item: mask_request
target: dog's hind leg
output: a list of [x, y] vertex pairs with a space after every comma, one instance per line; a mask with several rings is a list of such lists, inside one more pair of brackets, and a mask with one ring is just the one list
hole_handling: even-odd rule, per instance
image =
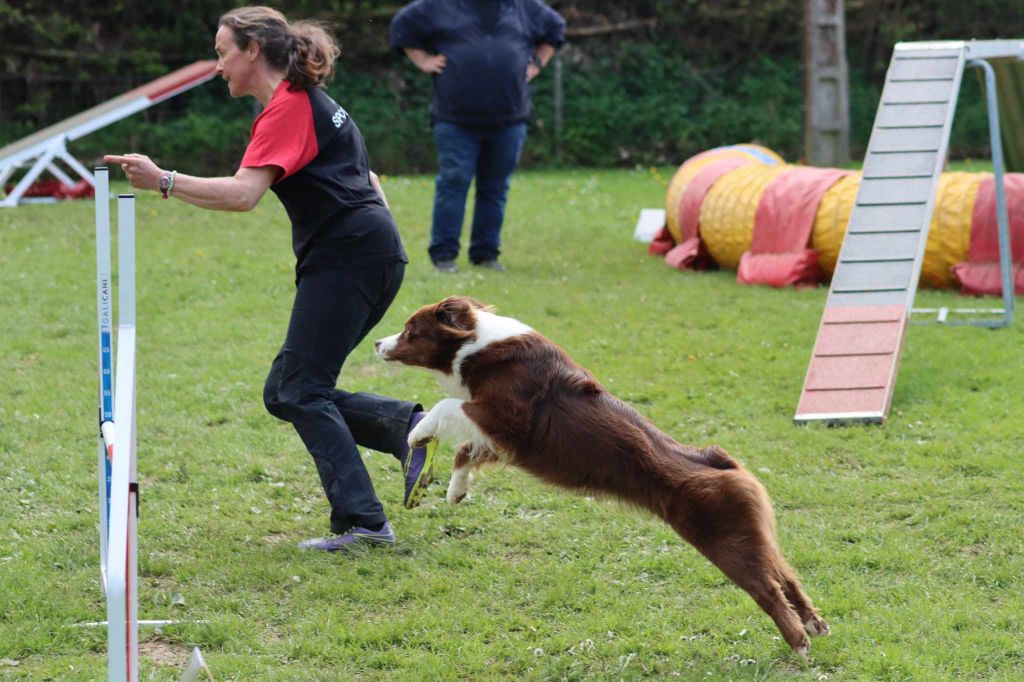
[[797, 611], [786, 596], [783, 581], [778, 578], [778, 552], [774, 547], [761, 541], [748, 539], [740, 544], [734, 544], [728, 540], [719, 543], [705, 552], [706, 556], [735, 583], [749, 594], [755, 601], [773, 620], [787, 643], [799, 656], [806, 657], [809, 651], [809, 643], [802, 620]]
[[805, 631], [811, 636], [827, 635], [830, 631], [828, 624], [820, 616], [817, 609], [813, 607], [810, 599], [803, 591], [794, 571], [787, 565], [783, 564], [780, 568], [782, 575], [782, 587], [787, 600], [793, 605], [803, 623]]
[[472, 465], [470, 457], [471, 444], [463, 443], [459, 448], [454, 458], [452, 476], [447, 491], [446, 498], [449, 504], [455, 505], [462, 501], [468, 494]]
[[471, 480], [471, 473], [483, 464], [498, 461], [498, 455], [489, 449], [476, 447], [471, 443], [462, 443], [455, 456], [452, 475], [447, 492], [447, 501], [452, 505], [460, 503], [467, 496]]

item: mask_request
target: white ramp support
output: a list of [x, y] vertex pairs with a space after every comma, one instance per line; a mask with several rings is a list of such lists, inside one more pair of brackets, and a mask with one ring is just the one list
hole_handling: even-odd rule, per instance
[[[937, 309], [915, 308], [911, 311], [915, 316], [921, 314], [936, 314], [935, 321], [941, 324], [978, 326], [996, 328], [1009, 326], [1013, 321], [1015, 302], [1015, 292], [1009, 220], [1005, 195], [1004, 166], [995, 71], [989, 62], [983, 59], [968, 61], [967, 66], [981, 68], [984, 75], [994, 180], [997, 233], [1003, 304], [1002, 308], [965, 309], [961, 308], [952, 309], [945, 307]], [[950, 318], [950, 313], [973, 316], [969, 318]], [[915, 319], [915, 323], [928, 322]]]
[[53, 162], [60, 160], [90, 184], [96, 186], [92, 174], [68, 152], [66, 145], [88, 134], [197, 86], [213, 78], [216, 72], [216, 61], [202, 60], [177, 70], [117, 97], [39, 131], [23, 139], [0, 148], [0, 193], [8, 180], [19, 167], [30, 166], [28, 170], [11, 191], [0, 203], [0, 207], [15, 207], [21, 202], [26, 191], [44, 171], [49, 171], [68, 187], [73, 184], [70, 177]]

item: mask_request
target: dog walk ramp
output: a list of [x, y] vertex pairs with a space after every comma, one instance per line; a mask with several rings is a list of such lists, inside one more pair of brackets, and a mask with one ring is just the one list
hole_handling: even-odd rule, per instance
[[966, 56], [966, 43], [897, 43], [886, 79], [863, 166], [863, 175], [833, 278], [794, 421], [798, 423], [859, 421], [881, 423], [887, 418], [911, 309], [922, 264], [939, 178], [945, 162], [949, 135]]

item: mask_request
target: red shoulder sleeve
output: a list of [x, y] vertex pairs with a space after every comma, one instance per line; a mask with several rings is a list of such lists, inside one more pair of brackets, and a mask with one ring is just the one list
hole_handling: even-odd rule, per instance
[[251, 138], [240, 165], [246, 167], [276, 166], [280, 171], [275, 183], [280, 181], [300, 170], [319, 154], [311, 105], [306, 91], [290, 91], [283, 82], [281, 88], [255, 120], [251, 131]]

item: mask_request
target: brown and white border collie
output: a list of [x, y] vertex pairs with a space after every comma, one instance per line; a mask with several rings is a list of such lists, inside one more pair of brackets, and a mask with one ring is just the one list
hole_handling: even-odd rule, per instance
[[377, 356], [389, 362], [432, 370], [449, 397], [438, 402], [410, 434], [409, 445], [420, 446], [433, 439], [460, 442], [446, 499], [454, 505], [467, 495], [470, 471], [485, 462], [506, 461], [548, 482], [577, 491], [612, 496], [659, 516], [741, 588], [773, 619], [789, 646], [803, 657], [809, 652], [808, 635], [826, 635], [829, 631], [778, 548], [773, 510], [766, 492], [754, 476], [716, 445], [700, 448], [679, 444], [626, 404], [614, 397], [559, 347], [520, 321], [494, 314], [493, 309], [468, 297], [451, 297], [420, 309], [408, 319], [401, 333], [376, 341]]

